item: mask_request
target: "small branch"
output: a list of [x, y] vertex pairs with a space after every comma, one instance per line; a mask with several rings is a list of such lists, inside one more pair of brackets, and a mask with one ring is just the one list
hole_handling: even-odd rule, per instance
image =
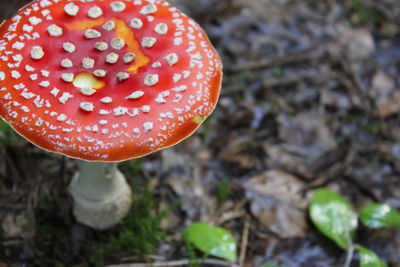
[[346, 261], [345, 262], [344, 267], [350, 267], [352, 259], [354, 254], [355, 248], [353, 243], [351, 243], [347, 251]]
[[304, 79], [309, 79], [314, 80], [318, 79], [320, 74], [318, 73], [314, 70], [303, 70], [305, 71], [300, 71], [296, 74], [280, 78], [271, 78], [265, 79], [263, 80], [263, 84], [266, 88], [267, 87], [286, 86], [292, 84], [300, 82], [306, 80]]
[[7, 165], [10, 169], [12, 176], [12, 177], [16, 178], [12, 180], [15, 184], [17, 181], [21, 181], [26, 180], [22, 176], [19, 170], [19, 168], [13, 156], [10, 152], [12, 152], [6, 145], [0, 144], [2, 147], [2, 148]]
[[239, 259], [239, 266], [244, 266], [244, 262], [246, 258], [247, 248], [248, 244], [249, 232], [250, 224], [248, 219], [246, 218], [244, 223], [244, 227], [242, 235], [241, 246], [240, 254]]
[[194, 263], [203, 264], [213, 265], [218, 266], [235, 267], [239, 267], [241, 266], [235, 264], [220, 260], [209, 259], [199, 260], [195, 260], [184, 259], [180, 260], [164, 262], [142, 263], [123, 264], [115, 265], [110, 265], [106, 267], [166, 267], [183, 266], [187, 266]]
[[266, 59], [258, 61], [249, 62], [244, 64], [234, 66], [229, 69], [234, 72], [248, 70], [252, 70], [265, 68], [274, 66], [278, 66], [290, 64], [314, 59], [319, 58], [325, 54], [325, 50], [321, 49], [317, 49], [313, 48], [301, 53], [293, 55], [288, 55], [283, 57], [279, 57], [270, 59]]

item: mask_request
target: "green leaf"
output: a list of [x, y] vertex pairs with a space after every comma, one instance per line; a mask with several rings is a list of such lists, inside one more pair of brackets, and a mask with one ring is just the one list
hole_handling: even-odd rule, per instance
[[220, 227], [213, 227], [206, 223], [198, 222], [193, 224], [184, 230], [184, 235], [185, 241], [189, 243], [199, 250], [205, 253], [205, 254], [214, 256], [229, 260], [233, 262], [236, 260], [236, 249], [237, 251], [236, 243], [232, 235], [226, 230]]
[[374, 252], [363, 247], [359, 245], [357, 247], [358, 251], [359, 249], [360, 259], [360, 267], [388, 267], [386, 263], [375, 253]]
[[347, 249], [352, 242], [353, 235], [358, 224], [357, 216], [348, 200], [337, 194], [327, 189], [323, 188], [315, 191], [309, 207], [309, 212], [311, 219], [319, 231], [334, 241], [339, 246], [344, 249]]
[[386, 204], [373, 203], [364, 207], [360, 212], [360, 219], [363, 224], [368, 227], [373, 228], [397, 227], [400, 227], [400, 212]]

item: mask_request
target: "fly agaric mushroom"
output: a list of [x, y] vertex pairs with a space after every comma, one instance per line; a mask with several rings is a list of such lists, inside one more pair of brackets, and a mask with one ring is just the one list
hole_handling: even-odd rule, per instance
[[203, 30], [193, 21], [167, 2], [162, 0], [106, 0], [102, 1], [82, 0], [37, 0], [23, 8], [13, 17], [0, 25], [0, 116], [20, 134], [34, 144], [44, 149], [80, 159], [80, 170], [71, 182], [70, 191], [74, 199], [74, 213], [78, 221], [98, 229], [105, 229], [117, 223], [128, 211], [131, 201], [131, 191], [121, 173], [117, 170], [115, 162], [143, 156], [173, 145], [190, 136], [213, 110], [219, 97], [222, 75], [222, 63]]

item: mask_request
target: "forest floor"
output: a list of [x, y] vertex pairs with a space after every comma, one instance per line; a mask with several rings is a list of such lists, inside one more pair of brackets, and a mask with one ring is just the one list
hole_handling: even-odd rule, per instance
[[[135, 191], [135, 204], [130, 215], [122, 224], [104, 232], [95, 231], [76, 222], [71, 213], [71, 199], [67, 191], [70, 179], [76, 170], [76, 161], [37, 148], [4, 127], [0, 133], [0, 266], [86, 266], [142, 262], [153, 260], [171, 261], [188, 258], [189, 254], [180, 234], [182, 230], [193, 222], [202, 221], [228, 229], [237, 240], [241, 266], [257, 267], [265, 263], [278, 264], [284, 267], [321, 267], [340, 266], [346, 257], [345, 252], [316, 231], [306, 212], [313, 189], [327, 187], [349, 198], [356, 211], [369, 202], [382, 202], [400, 209], [400, 7], [397, 0], [191, 0], [171, 1], [180, 6], [203, 26], [224, 62], [224, 81], [218, 108], [192, 137], [174, 147], [138, 160], [128, 161], [120, 165]], [[372, 230], [361, 227], [356, 234], [357, 242], [375, 251], [392, 267], [400, 266], [400, 229]], [[11, 16], [24, 1], [1, 1], [0, 20]]]

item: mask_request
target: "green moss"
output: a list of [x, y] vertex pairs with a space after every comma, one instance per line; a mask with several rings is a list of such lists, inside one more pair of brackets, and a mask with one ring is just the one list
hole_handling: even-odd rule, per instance
[[41, 266], [46, 267], [44, 266], [59, 267], [64, 267], [65, 265], [58, 261], [54, 259], [43, 257], [39, 257], [36, 261], [35, 259], [35, 264], [37, 264], [37, 266]]
[[370, 122], [372, 123], [368, 123], [365, 127], [365, 129], [369, 132], [374, 134], [378, 134], [381, 128], [380, 127], [380, 123], [378, 122]]
[[20, 136], [7, 124], [4, 120], [0, 119], [0, 142], [1, 142], [5, 144], [10, 145], [17, 143], [17, 142], [22, 140]]
[[368, 132], [372, 134], [377, 134], [379, 133], [381, 129], [381, 125], [379, 121], [375, 120], [370, 120], [366, 118], [361, 114], [358, 114], [354, 115], [348, 115], [343, 118], [343, 122], [346, 123], [350, 123], [355, 125], [360, 128], [360, 130]]
[[167, 211], [155, 213], [158, 203], [153, 194], [148, 188], [141, 192], [135, 192], [134, 196], [133, 204], [130, 212], [120, 225], [115, 227], [116, 232], [100, 242], [90, 244], [95, 250], [91, 259], [91, 263], [96, 266], [103, 266], [110, 263], [117, 263], [123, 256], [139, 256], [144, 258], [148, 255], [155, 253], [160, 242], [166, 240], [167, 234], [160, 226], [161, 222]]
[[378, 22], [379, 18], [379, 13], [376, 9], [367, 7], [363, 2], [362, 0], [351, 0], [351, 8], [353, 13], [351, 18], [351, 22], [356, 26], [363, 26], [369, 24], [375, 24]]
[[284, 72], [282, 68], [278, 67], [274, 67], [271, 69], [271, 73], [274, 78], [283, 78], [284, 74]]
[[198, 132], [199, 133], [202, 140], [205, 144], [209, 144], [211, 141], [211, 134], [210, 136], [212, 129], [212, 121], [213, 121], [215, 117], [213, 116], [209, 116], [211, 117], [207, 117], [202, 124]]
[[34, 261], [35, 265], [45, 267], [49, 266], [53, 267], [66, 266], [63, 264], [64, 256], [64, 252], [68, 250], [68, 242], [71, 238], [70, 230], [71, 224], [71, 219], [69, 216], [61, 218], [55, 203], [49, 203], [44, 205], [36, 211], [35, 217], [40, 218], [35, 227], [37, 232], [35, 240], [35, 246], [38, 252]]
[[[4, 249], [3, 244], [4, 238], [4, 234], [2, 229], [0, 226], [0, 259], [6, 256], [3, 254], [5, 250]], [[3, 221], [2, 219], [1, 221]]]
[[126, 161], [123, 163], [119, 165], [120, 170], [124, 173], [127, 178], [132, 184], [135, 183], [135, 180], [143, 170], [142, 168], [143, 160], [142, 158], [138, 158], [138, 159]]
[[186, 249], [186, 253], [189, 260], [189, 267], [200, 267], [200, 264], [197, 259], [195, 249], [191, 243], [187, 241], [184, 234], [182, 234], [185, 244]]
[[220, 204], [224, 202], [232, 195], [232, 191], [230, 187], [230, 180], [227, 178], [225, 178], [217, 184], [216, 190], [217, 196], [218, 201]]

